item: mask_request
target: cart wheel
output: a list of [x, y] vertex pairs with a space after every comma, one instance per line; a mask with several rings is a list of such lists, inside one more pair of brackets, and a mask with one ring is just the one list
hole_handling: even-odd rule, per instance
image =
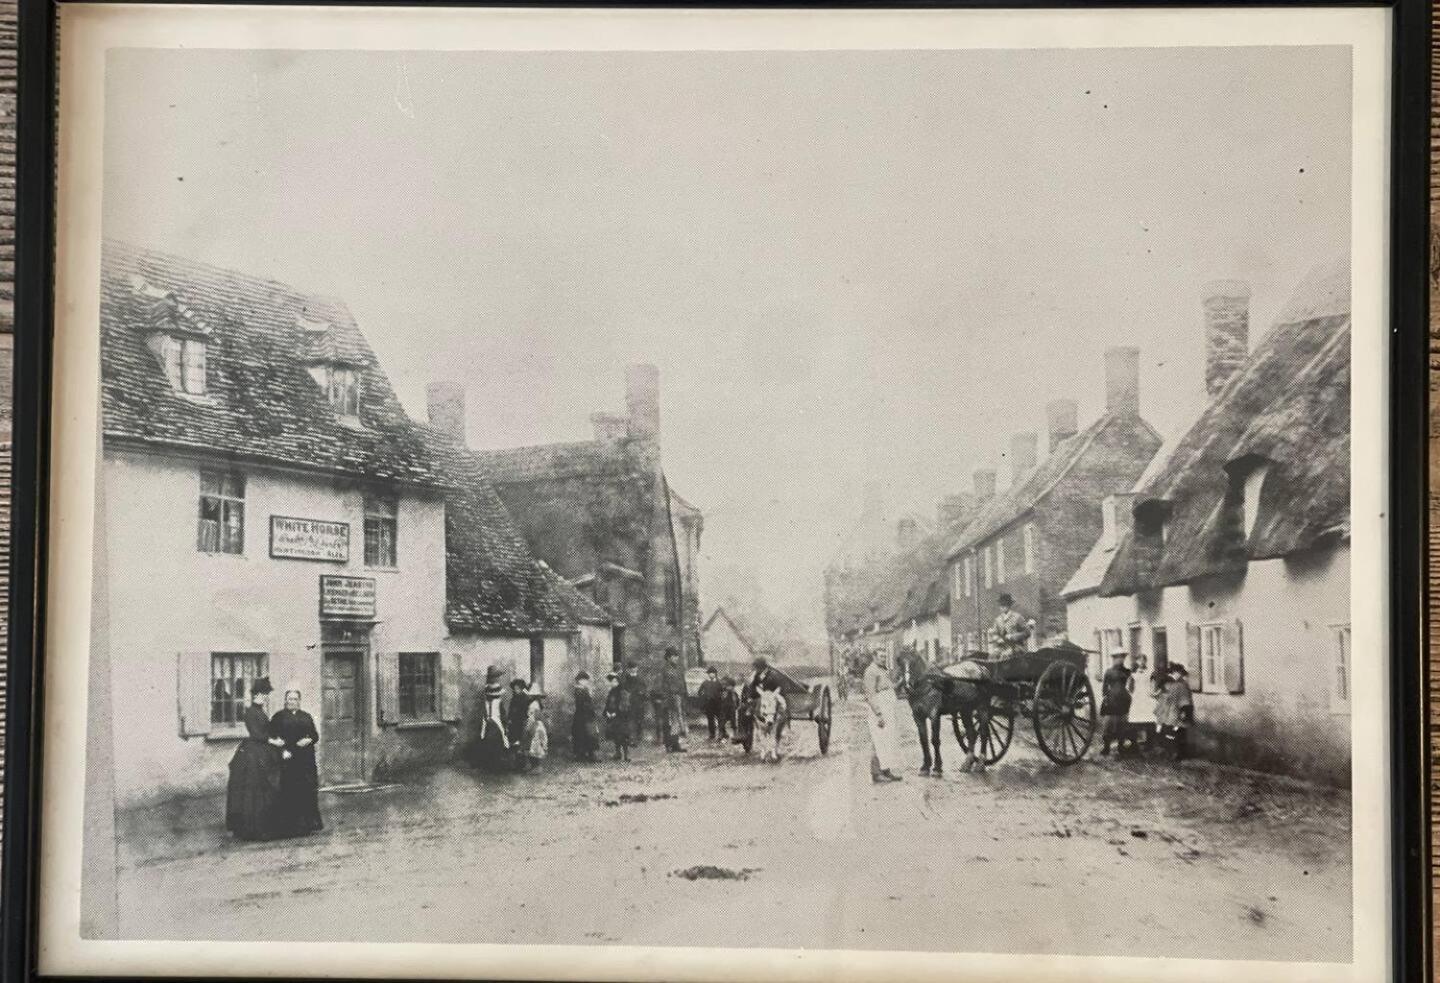
[[[1013, 704], [993, 697], [988, 707], [977, 708], [974, 712], [975, 727], [979, 741], [978, 757], [982, 759], [987, 766], [995, 764], [1004, 757], [1012, 740], [1014, 731], [1015, 711]], [[960, 713], [952, 714], [952, 724], [957, 741], [963, 751], [968, 755], [971, 750]]]
[[818, 711], [815, 717], [820, 751], [822, 755], [827, 754], [830, 742], [831, 730], [832, 704], [830, 691], [828, 687], [822, 690]]
[[1053, 762], [1060, 765], [1075, 764], [1084, 756], [1092, 742], [1096, 727], [1096, 707], [1092, 688], [1084, 672], [1069, 663], [1055, 662], [1046, 668], [1036, 685], [1033, 709], [1033, 721], [1037, 740], [1044, 754]]

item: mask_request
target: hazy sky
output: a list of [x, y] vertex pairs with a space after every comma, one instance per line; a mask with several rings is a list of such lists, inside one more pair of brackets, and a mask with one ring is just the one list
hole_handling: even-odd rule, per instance
[[707, 514], [702, 593], [751, 577], [778, 610], [819, 623], [819, 570], [858, 512], [865, 481], [883, 481], [891, 507], [932, 513], [939, 495], [968, 488], [973, 468], [1000, 465], [1012, 431], [1043, 428], [1046, 399], [1077, 397], [1083, 427], [1103, 404], [1102, 348], [1116, 343], [1140, 346], [1142, 414], [1167, 437], [1187, 424], [1203, 401], [1200, 284], [1229, 276], [1252, 282], [1252, 344], [1308, 268], [1349, 249], [1350, 59], [1343, 47], [929, 52], [428, 53], [113, 51], [109, 58], [104, 233], [336, 295], [351, 306], [411, 413], [424, 417], [424, 383], [439, 377], [468, 381], [471, 443], [492, 447], [588, 437], [591, 411], [623, 408], [623, 365], [643, 359], [661, 367], [664, 464], [672, 485]]

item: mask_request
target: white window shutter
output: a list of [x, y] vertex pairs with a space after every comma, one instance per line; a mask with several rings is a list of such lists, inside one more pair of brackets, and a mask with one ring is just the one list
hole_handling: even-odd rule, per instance
[[1187, 646], [1187, 655], [1186, 668], [1191, 674], [1188, 678], [1193, 688], [1198, 691], [1203, 690], [1203, 683], [1204, 671], [1201, 659], [1201, 632], [1200, 627], [1187, 622], [1186, 626]]
[[380, 701], [381, 724], [395, 724], [399, 722], [399, 695], [398, 691], [399, 671], [399, 652], [380, 652], [378, 656], [378, 677], [377, 684]]
[[1241, 622], [1237, 619], [1223, 626], [1221, 633], [1223, 644], [1224, 670], [1224, 683], [1228, 692], [1232, 694], [1244, 693], [1243, 644], [1243, 628]]
[[458, 722], [461, 718], [461, 657], [459, 653], [441, 653], [440, 658], [441, 685], [440, 690], [440, 702], [441, 720], [448, 722]]
[[212, 692], [211, 657], [210, 652], [180, 652], [177, 657], [177, 695], [179, 734], [183, 737], [202, 736], [210, 733]]

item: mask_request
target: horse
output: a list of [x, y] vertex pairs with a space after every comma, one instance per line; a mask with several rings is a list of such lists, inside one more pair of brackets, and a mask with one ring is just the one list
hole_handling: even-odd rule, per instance
[[786, 706], [784, 700], [776, 688], [764, 688], [759, 693], [753, 705], [752, 713], [753, 739], [759, 746], [761, 761], [778, 761], [780, 757], [780, 743]]
[[[911, 650], [902, 653], [899, 658], [897, 683], [908, 701], [917, 730], [923, 758], [921, 774], [940, 776], [944, 773], [940, 739], [942, 710], [945, 695], [952, 680], [937, 668], [931, 666], [916, 652]], [[933, 748], [933, 772], [932, 767], [932, 744]]]

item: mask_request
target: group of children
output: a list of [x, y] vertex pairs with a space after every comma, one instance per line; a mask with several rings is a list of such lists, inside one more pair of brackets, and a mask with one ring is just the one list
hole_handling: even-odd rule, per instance
[[[1151, 676], [1151, 694], [1155, 701], [1156, 732], [1172, 759], [1178, 762], [1186, 757], [1188, 728], [1193, 721], [1194, 709], [1193, 695], [1188, 684], [1188, 671], [1183, 664], [1171, 663], [1157, 669]], [[1129, 720], [1135, 671], [1125, 665], [1129, 654], [1121, 648], [1110, 652], [1111, 666], [1102, 677], [1101, 723], [1102, 755], [1109, 755], [1113, 744], [1119, 754], [1127, 749], [1138, 750], [1135, 731]]]

